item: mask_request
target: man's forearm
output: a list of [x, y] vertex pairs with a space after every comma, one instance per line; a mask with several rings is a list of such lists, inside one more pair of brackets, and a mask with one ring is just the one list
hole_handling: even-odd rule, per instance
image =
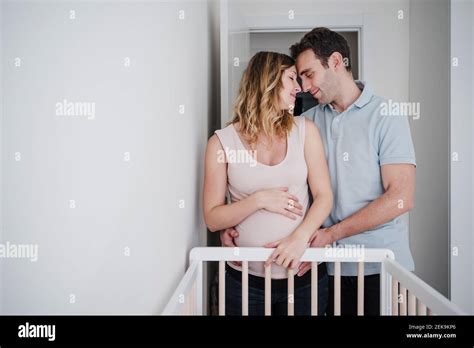
[[336, 224], [328, 228], [333, 236], [334, 241], [342, 239], [374, 228], [395, 218], [412, 209], [412, 201], [399, 192], [393, 192], [387, 191], [381, 196], [366, 206], [347, 218]]

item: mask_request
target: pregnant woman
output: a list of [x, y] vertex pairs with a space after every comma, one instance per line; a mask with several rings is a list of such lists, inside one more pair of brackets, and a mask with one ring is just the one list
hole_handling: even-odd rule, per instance
[[[277, 247], [267, 263], [271, 263], [272, 287], [272, 315], [286, 315], [288, 299], [287, 288], [287, 269], [298, 267], [300, 258], [309, 244], [312, 234], [319, 228], [330, 212], [333, 199], [323, 145], [318, 130], [313, 122], [301, 116], [294, 117], [292, 113], [299, 88], [294, 60], [287, 55], [271, 52], [259, 52], [250, 61], [241, 79], [235, 110], [235, 115], [226, 127], [215, 132], [208, 142], [205, 158], [205, 171], [203, 203], [205, 220], [208, 227], [213, 232], [233, 227], [238, 231], [239, 237], [235, 239], [236, 245], [242, 247]], [[263, 262], [249, 262], [249, 315], [264, 315], [264, 286], [265, 266]], [[241, 315], [241, 269], [239, 265], [229, 262], [226, 267], [226, 315]], [[295, 315], [310, 315], [310, 272], [301, 277], [295, 276], [294, 305]], [[327, 292], [327, 277], [324, 263], [319, 267], [319, 312], [324, 314]], [[309, 196], [308, 183], [313, 197], [313, 203], [309, 208]], [[226, 204], [226, 191], [230, 194], [230, 204]]]

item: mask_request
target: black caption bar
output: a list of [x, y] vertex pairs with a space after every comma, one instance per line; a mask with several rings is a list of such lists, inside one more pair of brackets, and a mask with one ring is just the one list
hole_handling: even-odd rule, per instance
[[0, 344], [2, 348], [15, 345], [94, 344], [127, 344], [168, 343], [224, 343], [228, 342], [245, 344], [252, 343], [264, 344], [268, 343], [293, 344], [297, 343], [320, 344], [358, 344], [362, 343], [393, 344], [443, 344], [473, 346], [474, 342], [473, 316], [389, 317], [199, 317], [185, 316], [181, 317], [157, 316], [0, 316]]

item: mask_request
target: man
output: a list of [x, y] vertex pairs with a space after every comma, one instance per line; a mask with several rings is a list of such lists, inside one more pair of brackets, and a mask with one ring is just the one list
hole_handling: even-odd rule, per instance
[[[353, 79], [348, 44], [342, 36], [326, 28], [315, 28], [304, 36], [301, 41], [291, 47], [291, 53], [296, 60], [297, 71], [301, 78], [303, 91], [311, 93], [320, 103], [303, 115], [312, 119], [319, 128], [325, 147], [334, 197], [334, 205], [330, 215], [321, 228], [314, 233], [311, 247], [323, 247], [327, 245], [366, 248], [387, 248], [393, 251], [398, 262], [410, 271], [414, 269], [413, 259], [409, 250], [408, 227], [400, 216], [413, 208], [415, 185], [415, 156], [407, 117], [381, 113], [385, 100], [373, 94], [369, 86]], [[353, 263], [341, 263], [341, 315], [357, 315], [357, 266]], [[378, 315], [380, 311], [380, 265], [376, 263], [365, 263], [364, 315]], [[334, 264], [328, 263], [329, 283], [329, 314], [334, 314]], [[239, 234], [234, 230], [227, 230], [220, 235], [224, 246], [232, 246], [232, 239]], [[300, 267], [298, 275], [304, 274], [311, 266], [304, 262]]]

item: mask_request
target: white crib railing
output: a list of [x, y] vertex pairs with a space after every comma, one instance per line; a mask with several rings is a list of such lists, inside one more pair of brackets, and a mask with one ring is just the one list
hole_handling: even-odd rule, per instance
[[[454, 304], [415, 275], [405, 269], [395, 261], [393, 251], [386, 249], [363, 249], [363, 253], [351, 252], [350, 248], [345, 249], [337, 248], [307, 248], [300, 261], [312, 262], [311, 277], [311, 311], [312, 315], [317, 315], [317, 290], [318, 270], [317, 263], [322, 262], [334, 262], [334, 315], [340, 315], [341, 291], [341, 262], [352, 262], [358, 264], [358, 299], [357, 303], [358, 315], [364, 315], [364, 262], [377, 262], [381, 263], [380, 280], [380, 305], [381, 315], [460, 315], [465, 314]], [[219, 261], [219, 315], [225, 315], [225, 261], [242, 261], [242, 315], [248, 315], [248, 262], [265, 262], [274, 249], [261, 248], [198, 247], [191, 250], [190, 255], [190, 265], [183, 278], [163, 311], [162, 315], [201, 315], [205, 314], [203, 307], [203, 262], [212, 261]], [[271, 293], [271, 267], [267, 267], [265, 277], [265, 315], [271, 315], [270, 309]], [[288, 315], [293, 315], [293, 270], [288, 269]]]

